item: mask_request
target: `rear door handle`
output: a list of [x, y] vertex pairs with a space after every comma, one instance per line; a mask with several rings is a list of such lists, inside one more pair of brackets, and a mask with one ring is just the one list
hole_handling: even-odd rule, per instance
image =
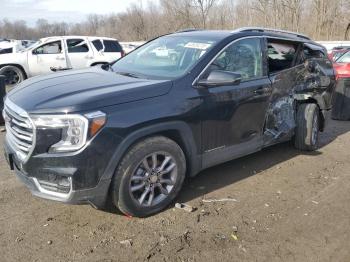
[[63, 57], [58, 56], [57, 55], [56, 60], [65, 60], [65, 58]]

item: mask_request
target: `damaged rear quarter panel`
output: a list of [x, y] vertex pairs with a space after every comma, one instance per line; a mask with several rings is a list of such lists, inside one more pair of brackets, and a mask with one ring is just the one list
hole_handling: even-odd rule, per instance
[[270, 75], [273, 90], [271, 95], [269, 108], [267, 112], [264, 134], [264, 146], [266, 146], [288, 140], [294, 135], [294, 130], [296, 126], [295, 114], [297, 107], [297, 103], [310, 102], [317, 103], [322, 112], [330, 110], [332, 106], [331, 104], [333, 91], [336, 83], [332, 63], [327, 59], [319, 58], [321, 59], [308, 59], [305, 63], [283, 71]]

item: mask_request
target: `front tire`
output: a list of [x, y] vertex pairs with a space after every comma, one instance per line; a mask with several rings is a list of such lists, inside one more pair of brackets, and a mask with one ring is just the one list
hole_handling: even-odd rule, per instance
[[318, 144], [320, 128], [320, 114], [319, 109], [317, 105], [312, 103], [308, 103], [306, 104], [300, 104], [298, 107], [296, 120], [297, 124], [295, 131], [295, 135], [294, 142], [296, 148], [301, 150], [308, 151], [313, 151], [318, 148]]
[[14, 87], [20, 83], [25, 80], [25, 75], [23, 71], [19, 67], [11, 65], [9, 65], [0, 68], [0, 75], [4, 75], [5, 77], [5, 82], [7, 91], [9, 91], [13, 89]]
[[179, 145], [173, 141], [165, 137], [158, 136], [145, 139], [132, 147], [123, 158], [114, 176], [112, 184], [112, 201], [117, 208], [125, 214], [137, 217], [145, 217], [159, 212], [167, 207], [175, 198], [181, 189], [186, 173], [186, 162], [184, 154]]

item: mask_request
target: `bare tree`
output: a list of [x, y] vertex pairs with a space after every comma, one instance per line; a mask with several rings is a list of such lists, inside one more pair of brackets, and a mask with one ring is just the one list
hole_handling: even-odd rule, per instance
[[342, 40], [350, 38], [350, 27], [349, 23], [350, 11], [350, 0], [344, 0], [175, 0], [159, 0], [158, 4], [152, 3], [142, 6], [142, 4], [132, 4], [125, 12], [114, 14], [103, 15], [91, 14], [83, 22], [68, 24], [64, 22], [51, 23], [44, 19], [39, 19], [34, 27], [28, 27], [25, 21], [18, 21], [0, 20], [0, 37], [30, 39], [36, 39], [47, 36], [72, 34], [108, 36], [128, 41], [147, 40], [171, 32], [186, 28], [229, 29], [246, 26], [258, 26], [278, 28], [305, 33], [317, 40]]
[[217, 0], [194, 0], [193, 3], [196, 9], [197, 8], [199, 10], [201, 19], [202, 26], [205, 30], [207, 27], [207, 21], [209, 17], [209, 13], [213, 7], [217, 2]]

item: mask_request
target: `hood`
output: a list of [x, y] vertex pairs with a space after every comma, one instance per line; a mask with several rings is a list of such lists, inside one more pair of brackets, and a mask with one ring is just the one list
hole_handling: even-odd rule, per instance
[[51, 74], [46, 76], [34, 77], [23, 82], [8, 94], [7, 98], [20, 107], [30, 113], [68, 113], [99, 109], [108, 106], [164, 95], [170, 91], [173, 82], [166, 80], [154, 80], [140, 79], [122, 76], [110, 71], [105, 71], [98, 67], [82, 70], [75, 70]]
[[337, 79], [342, 78], [350, 78], [350, 63], [334, 63], [333, 66], [336, 72], [337, 78]]
[[21, 65], [26, 62], [27, 54], [23, 52], [15, 52], [17, 51], [15, 47], [14, 48], [13, 53], [1, 54], [0, 57], [0, 65], [3, 64], [21, 64]]

